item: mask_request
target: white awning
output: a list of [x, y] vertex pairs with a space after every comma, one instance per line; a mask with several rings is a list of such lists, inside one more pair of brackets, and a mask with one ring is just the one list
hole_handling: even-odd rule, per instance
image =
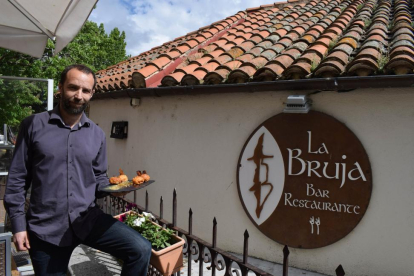
[[40, 58], [43, 54], [48, 38], [55, 40], [55, 54], [62, 50], [77, 34], [89, 16], [97, 1], [98, 0], [0, 0], [0, 47], [16, 51]]

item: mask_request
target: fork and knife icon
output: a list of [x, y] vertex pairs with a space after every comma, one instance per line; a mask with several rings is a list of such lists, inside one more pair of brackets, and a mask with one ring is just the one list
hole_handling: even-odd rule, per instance
[[310, 221], [309, 221], [311, 225], [311, 234], [314, 234], [314, 225], [316, 225], [317, 231], [317, 235], [319, 235], [319, 227], [321, 223], [320, 220], [319, 216], [318, 218], [314, 218], [313, 215], [311, 218], [310, 216]]

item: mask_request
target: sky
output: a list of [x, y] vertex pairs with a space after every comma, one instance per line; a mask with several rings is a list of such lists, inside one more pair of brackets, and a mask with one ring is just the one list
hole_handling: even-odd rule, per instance
[[256, 7], [277, 2], [276, 0], [182, 0], [99, 0], [96, 7], [90, 15], [89, 20], [99, 23], [103, 23], [106, 31], [109, 32], [116, 27], [121, 31], [125, 31], [127, 44], [126, 49], [128, 55], [135, 56], [154, 47], [161, 45], [176, 38], [220, 20], [233, 15], [248, 8]]

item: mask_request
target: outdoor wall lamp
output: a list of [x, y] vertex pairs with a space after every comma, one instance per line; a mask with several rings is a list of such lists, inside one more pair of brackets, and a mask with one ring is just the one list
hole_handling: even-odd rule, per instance
[[289, 95], [287, 99], [286, 106], [283, 111], [285, 113], [307, 113], [309, 112], [312, 101], [308, 97], [307, 95]]
[[112, 125], [110, 138], [122, 139], [127, 138], [128, 128], [128, 122], [126, 121], [119, 121], [117, 122], [112, 122]]
[[141, 99], [139, 98], [131, 98], [130, 101], [130, 106], [135, 107], [140, 105]]

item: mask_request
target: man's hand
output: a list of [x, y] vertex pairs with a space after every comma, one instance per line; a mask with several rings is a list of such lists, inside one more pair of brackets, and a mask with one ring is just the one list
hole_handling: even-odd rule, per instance
[[27, 233], [27, 231], [21, 231], [23, 232], [18, 232], [13, 235], [13, 241], [18, 251], [25, 251], [29, 249], [30, 249], [30, 245]]

